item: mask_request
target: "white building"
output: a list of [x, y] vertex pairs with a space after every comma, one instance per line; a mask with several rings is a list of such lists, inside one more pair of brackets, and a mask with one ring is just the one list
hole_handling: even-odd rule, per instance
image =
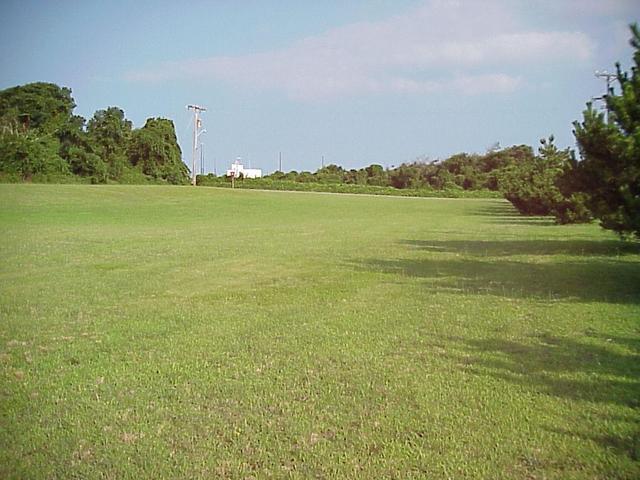
[[258, 169], [244, 168], [244, 165], [240, 163], [240, 159], [238, 159], [232, 164], [230, 169], [226, 171], [226, 176], [232, 176], [236, 178], [240, 177], [241, 175], [245, 178], [258, 178], [262, 177], [262, 170]]

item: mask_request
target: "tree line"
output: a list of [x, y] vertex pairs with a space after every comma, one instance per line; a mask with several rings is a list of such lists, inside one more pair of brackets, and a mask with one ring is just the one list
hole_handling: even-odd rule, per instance
[[[583, 222], [598, 219], [603, 227], [619, 234], [640, 236], [640, 32], [637, 25], [632, 25], [633, 67], [625, 73], [617, 63], [617, 95], [612, 86], [605, 96], [607, 115], [588, 104], [582, 120], [573, 123], [578, 152], [557, 147], [552, 136], [542, 140], [537, 152], [525, 145], [491, 149], [483, 154], [460, 153], [441, 161], [416, 161], [388, 169], [376, 164], [359, 169], [348, 170], [336, 165], [329, 165], [314, 172], [274, 172], [265, 180], [291, 184], [356, 185], [402, 190], [452, 192], [499, 192], [522, 213], [528, 215], [553, 215], [558, 223]], [[75, 106], [70, 89], [49, 83], [33, 83], [0, 91], [0, 181], [65, 181], [70, 178], [78, 178], [95, 183], [117, 182], [124, 183], [158, 182], [176, 184], [188, 184], [190, 171], [182, 161], [173, 121], [161, 118], [150, 118], [142, 128], [135, 129], [120, 108], [112, 107], [97, 111], [88, 121], [72, 112]], [[219, 181], [210, 175], [198, 178], [200, 184], [214, 184]]]
[[428, 188], [438, 190], [449, 189], [480, 190], [498, 190], [498, 171], [513, 162], [526, 161], [524, 157], [532, 157], [532, 151], [530, 147], [522, 145], [501, 149], [494, 149], [483, 155], [462, 153], [454, 155], [444, 161], [436, 160], [432, 161], [418, 160], [387, 169], [380, 165], [373, 164], [363, 168], [346, 170], [340, 166], [332, 164], [324, 167], [313, 173], [305, 171], [299, 173], [295, 171], [285, 173], [278, 170], [267, 177], [275, 179], [303, 182], [336, 183], [393, 187], [399, 189], [413, 189]]
[[573, 131], [578, 148], [578, 154], [568, 149], [561, 151], [553, 145], [553, 137], [542, 141], [538, 156], [533, 161], [509, 166], [503, 171], [501, 188], [506, 198], [521, 212], [527, 214], [553, 214], [558, 223], [573, 223], [598, 219], [603, 228], [613, 230], [621, 236], [634, 236], [640, 239], [640, 31], [637, 24], [630, 25], [631, 35], [630, 44], [634, 51], [631, 72], [623, 71], [620, 64], [616, 62], [618, 94], [612, 85], [604, 97], [606, 113], [598, 110], [589, 102], [581, 120], [573, 123]]
[[631, 72], [622, 71], [620, 63], [616, 64], [618, 93], [611, 87], [604, 97], [606, 114], [598, 110], [589, 102], [581, 120], [573, 123], [574, 133], [578, 147], [578, 154], [570, 149], [561, 150], [555, 145], [553, 136], [542, 140], [537, 152], [525, 144], [502, 149], [492, 149], [484, 154], [459, 153], [443, 161], [419, 161], [403, 164], [396, 168], [386, 169], [377, 164], [360, 169], [346, 170], [336, 165], [330, 165], [313, 172], [275, 172], [266, 178], [281, 181], [324, 184], [363, 185], [419, 190], [426, 189], [450, 192], [457, 190], [472, 191], [499, 191], [523, 215], [553, 215], [559, 224], [587, 222], [597, 218], [603, 228], [612, 230], [624, 237], [633, 235], [640, 239], [640, 31], [636, 23], [630, 27], [632, 36], [630, 42], [634, 50]]
[[[586, 197], [578, 191], [570, 191], [562, 186], [571, 184], [575, 170], [572, 151], [557, 149], [552, 136], [543, 140], [536, 154], [531, 146], [519, 145], [503, 148], [495, 147], [483, 154], [458, 153], [444, 160], [418, 160], [387, 169], [380, 165], [373, 164], [363, 168], [347, 170], [338, 165], [330, 164], [314, 172], [304, 171], [275, 172], [260, 179], [245, 182], [267, 188], [277, 187], [277, 182], [293, 182], [318, 186], [323, 191], [327, 185], [344, 185], [384, 187], [415, 192], [433, 191], [449, 197], [474, 196], [461, 194], [474, 192], [480, 197], [490, 197], [491, 192], [505, 196], [523, 215], [553, 215], [558, 223], [588, 222], [593, 218], [586, 204]], [[197, 177], [200, 185], [220, 185], [220, 180], [214, 180], [210, 174], [207, 178]], [[362, 193], [374, 193], [361, 187]]]
[[70, 89], [50, 83], [37, 82], [0, 91], [0, 178], [6, 181], [69, 181], [73, 177], [94, 183], [143, 183], [147, 182], [181, 184], [188, 183], [188, 169], [182, 161], [173, 121], [162, 118], [149, 118], [142, 128], [134, 129], [131, 121], [127, 120], [123, 110], [113, 106], [96, 112], [88, 121], [72, 112], [76, 106]]

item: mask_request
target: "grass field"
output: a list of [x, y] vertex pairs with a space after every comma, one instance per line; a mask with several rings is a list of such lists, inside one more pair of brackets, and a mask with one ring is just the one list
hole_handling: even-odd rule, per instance
[[520, 217], [502, 200], [453, 200], [241, 191], [187, 187], [0, 185], [0, 478], [341, 478], [634, 479], [640, 477], [640, 245], [621, 242], [595, 225], [557, 227], [545, 219]]

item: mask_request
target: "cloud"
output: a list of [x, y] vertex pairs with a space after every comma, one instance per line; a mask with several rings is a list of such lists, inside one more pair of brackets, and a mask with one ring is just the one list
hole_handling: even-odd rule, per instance
[[248, 88], [282, 91], [292, 98], [302, 100], [314, 100], [357, 94], [393, 93], [412, 94], [431, 94], [449, 90], [467, 94], [511, 92], [523, 84], [519, 69], [533, 62], [574, 62], [591, 58], [593, 46], [589, 38], [581, 32], [559, 32], [531, 31], [524, 28], [508, 6], [514, 4], [496, 0], [483, 2], [430, 0], [411, 12], [376, 22], [360, 22], [327, 31], [323, 34], [302, 39], [285, 48], [260, 53], [232, 56], [220, 56], [167, 63], [148, 69], [130, 72], [126, 76], [131, 81], [161, 81], [177, 78], [213, 79]]
[[561, 1], [555, 0], [537, 0], [542, 3], [544, 8], [550, 8], [556, 11], [573, 16], [587, 16], [591, 17], [596, 16], [611, 16], [637, 14], [639, 9], [637, 0], [565, 0]]

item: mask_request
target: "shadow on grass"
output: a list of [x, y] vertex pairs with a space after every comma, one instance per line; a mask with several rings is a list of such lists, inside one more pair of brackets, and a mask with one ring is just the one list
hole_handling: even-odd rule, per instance
[[569, 399], [618, 404], [634, 408], [640, 407], [640, 355], [636, 350], [630, 351], [626, 348], [618, 348], [613, 339], [607, 345], [603, 345], [603, 340], [579, 340], [545, 334], [532, 337], [525, 342], [500, 339], [467, 339], [451, 337], [448, 339], [454, 342], [471, 356], [470, 363], [476, 367], [476, 373], [484, 373], [547, 394]]
[[511, 298], [537, 298], [543, 300], [568, 300], [586, 302], [598, 302], [632, 304], [640, 304], [640, 264], [629, 262], [625, 262], [614, 259], [590, 259], [586, 261], [574, 261], [551, 263], [529, 263], [506, 260], [448, 259], [431, 259], [411, 260], [407, 259], [389, 260], [371, 259], [357, 262], [355, 268], [423, 279], [425, 288], [432, 291], [464, 294], [493, 295]]
[[399, 243], [416, 249], [433, 252], [463, 253], [478, 256], [487, 256], [491, 257], [500, 256], [527, 255], [565, 255], [578, 256], [593, 255], [614, 257], [631, 254], [640, 254], [640, 242], [625, 242], [616, 240], [594, 241], [526, 240], [504, 241], [438, 241], [404, 240]]
[[520, 214], [509, 202], [500, 202], [482, 206], [474, 212], [475, 215], [487, 217], [491, 217], [488, 223], [503, 225], [532, 226], [550, 226], [557, 225], [552, 216], [530, 216]]
[[515, 216], [519, 215], [518, 212], [512, 204], [507, 201], [496, 201], [480, 206], [475, 210], [475, 214], [481, 216]]
[[[627, 436], [605, 435], [582, 431], [578, 432], [565, 429], [561, 429], [556, 427], [549, 427], [545, 430], [558, 434], [565, 435], [572, 437], [576, 436], [584, 440], [593, 442], [609, 450], [613, 450], [616, 454], [626, 456], [635, 462], [640, 461], [640, 429], [637, 429]], [[637, 419], [630, 419], [629, 422], [637, 423]]]
[[[465, 294], [482, 294], [502, 296], [512, 298], [538, 298], [544, 300], [570, 300], [588, 302], [602, 302], [640, 304], [640, 263], [624, 257], [632, 255], [640, 255], [640, 243], [616, 241], [561, 241], [557, 240], [477, 241], [438, 241], [404, 240], [401, 244], [411, 249], [425, 252], [425, 258], [413, 259], [367, 259], [354, 262], [357, 269], [396, 274], [400, 276], [424, 279], [424, 287], [431, 290]], [[514, 258], [525, 255], [533, 258]]]
[[[406, 282], [408, 278], [420, 280], [419, 285], [430, 292], [444, 291], [456, 294], [492, 295], [513, 298], [630, 304], [640, 304], [640, 264], [635, 256], [640, 254], [639, 242], [603, 241], [518, 240], [514, 241], [427, 241], [405, 240], [400, 243], [414, 252], [411, 259], [368, 259], [355, 263], [357, 269], [393, 274], [398, 282]], [[640, 403], [640, 337], [605, 337], [589, 331], [586, 336], [579, 338], [562, 337], [546, 334], [519, 339], [491, 338], [476, 339], [453, 337], [442, 339], [441, 349], [448, 344], [447, 353], [462, 368], [477, 375], [488, 376], [536, 393], [578, 402], [591, 402], [633, 409], [632, 413], [625, 419], [602, 418], [601, 425], [607, 421], [625, 425], [623, 429], [607, 428], [603, 431], [561, 430], [550, 424], [548, 430], [560, 434], [581, 437], [637, 461], [640, 454], [640, 431], [637, 426]]]
[[543, 226], [557, 226], [552, 217], [529, 216], [531, 217], [523, 216], [512, 216], [506, 217], [493, 217], [488, 223], [496, 225], [509, 226], [534, 226], [538, 227]]
[[[532, 337], [523, 341], [515, 341], [496, 338], [490, 339], [469, 339], [449, 337], [449, 341], [455, 344], [459, 353], [451, 355], [469, 366], [476, 375], [487, 375], [544, 394], [571, 400], [613, 404], [638, 410], [640, 406], [640, 353], [638, 349], [638, 338], [606, 338], [595, 336], [579, 340], [545, 334]], [[640, 430], [637, 426], [638, 416], [622, 418], [608, 418], [614, 421], [627, 423], [632, 427], [630, 432], [615, 435], [589, 431], [571, 431], [548, 427], [549, 431], [584, 438], [636, 460], [640, 460]]]

